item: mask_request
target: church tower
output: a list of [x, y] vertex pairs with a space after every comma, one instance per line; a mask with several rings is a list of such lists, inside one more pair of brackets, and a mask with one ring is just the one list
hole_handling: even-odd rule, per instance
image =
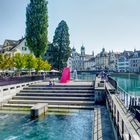
[[82, 44], [81, 49], [81, 68], [79, 69], [84, 70], [84, 66], [85, 56], [85, 48]]
[[85, 48], [82, 44], [81, 49], [81, 56], [85, 56]]

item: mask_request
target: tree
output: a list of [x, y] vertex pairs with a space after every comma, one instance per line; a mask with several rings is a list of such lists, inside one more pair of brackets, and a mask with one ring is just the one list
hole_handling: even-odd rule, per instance
[[55, 34], [53, 40], [53, 44], [49, 47], [51, 47], [50, 49], [52, 53], [51, 54], [51, 55], [48, 60], [49, 62], [50, 63], [51, 63], [53, 68], [58, 68], [56, 69], [61, 70], [68, 64], [66, 63], [68, 59], [70, 56], [71, 50], [69, 46], [70, 45], [69, 34], [69, 29], [66, 22], [62, 20], [59, 24], [55, 31]]
[[36, 59], [36, 68], [35, 68], [38, 73], [39, 70], [43, 70], [44, 68], [44, 62], [41, 57], [37, 58]]
[[23, 69], [25, 67], [26, 61], [26, 56], [22, 54], [18, 53], [16, 53], [13, 60], [14, 60], [14, 66], [18, 71], [20, 76], [20, 72], [22, 68]]
[[14, 67], [13, 58], [8, 54], [0, 54], [0, 68], [2, 71], [7, 70]]
[[31, 74], [31, 70], [36, 68], [36, 64], [37, 66], [36, 62], [36, 58], [31, 54], [26, 54], [25, 57], [26, 57], [26, 61], [25, 68], [29, 70], [30, 76]]
[[26, 35], [27, 45], [32, 52], [33, 52], [36, 57], [39, 57], [45, 53], [47, 49], [48, 45], [48, 13], [47, 6], [48, 2], [45, 0], [30, 0], [30, 4], [27, 6], [26, 13]]
[[49, 62], [47, 61], [42, 62], [44, 63], [43, 68], [44, 71], [47, 71], [51, 69], [51, 65], [47, 63]]
[[5, 69], [4, 56], [3, 54], [0, 54], [0, 70], [4, 71], [3, 70]]

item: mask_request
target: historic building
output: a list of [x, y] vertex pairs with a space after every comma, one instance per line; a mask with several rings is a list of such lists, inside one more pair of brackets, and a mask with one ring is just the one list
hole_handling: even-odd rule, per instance
[[[72, 49], [72, 57], [71, 55], [72, 59], [72, 71], [76, 69], [77, 71], [86, 70], [87, 70], [87, 64], [88, 60], [89, 60], [94, 57], [94, 53], [91, 55], [85, 54], [85, 48], [82, 44], [81, 49], [81, 53], [78, 53], [74, 47]], [[88, 69], [90, 69], [89, 67]]]
[[27, 46], [26, 39], [24, 38], [21, 39], [16, 41], [17, 40], [5, 40], [1, 50], [1, 53], [8, 54], [12, 56], [16, 54], [17, 53], [26, 54], [30, 54], [31, 53], [28, 47]]
[[119, 54], [118, 53], [114, 53], [113, 51], [108, 53], [108, 52], [105, 51], [105, 49], [104, 47], [100, 53], [96, 55], [95, 60], [95, 64], [96, 70], [105, 70], [116, 71], [117, 69], [117, 61]]
[[130, 57], [134, 54], [133, 53], [132, 51], [124, 51], [123, 54], [122, 52], [118, 58], [117, 63], [117, 71], [120, 72], [130, 72], [130, 60], [129, 62]]
[[139, 51], [135, 50], [134, 49], [134, 53], [130, 56], [129, 62], [130, 60], [130, 72], [140, 72], [140, 49]]
[[117, 62], [119, 55], [119, 53], [115, 53], [112, 51], [113, 52], [109, 52], [109, 63], [108, 61], [109, 65], [109, 70], [112, 71], [117, 71]]
[[104, 47], [100, 53], [96, 55], [95, 59], [96, 67], [97, 70], [102, 70], [110, 68], [109, 67], [109, 56], [107, 52], [106, 53], [105, 49]]
[[95, 70], [95, 58], [93, 57], [89, 59], [84, 61], [85, 70]]

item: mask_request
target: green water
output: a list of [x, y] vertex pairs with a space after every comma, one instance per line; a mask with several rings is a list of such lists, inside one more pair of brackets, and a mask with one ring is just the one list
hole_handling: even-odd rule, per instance
[[0, 115], [0, 140], [91, 140], [92, 138], [93, 115], [93, 111], [85, 110], [80, 110], [70, 115], [49, 115], [47, 116], [43, 119], [31, 120], [29, 116], [25, 115], [21, 115], [3, 114]]
[[119, 86], [130, 94], [135, 95], [136, 95], [140, 96], [140, 77], [139, 76], [135, 77], [131, 77], [127, 76], [129, 77], [114, 76], [112, 78], [116, 80]]
[[[91, 81], [95, 80], [96, 74], [94, 74], [87, 72], [82, 72], [77, 74], [77, 79], [80, 80], [87, 81]], [[71, 73], [71, 78], [74, 79], [74, 73]]]

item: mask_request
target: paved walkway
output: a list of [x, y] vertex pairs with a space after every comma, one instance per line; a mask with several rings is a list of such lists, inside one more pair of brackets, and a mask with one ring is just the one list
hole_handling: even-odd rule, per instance
[[[92, 82], [78, 81], [70, 81], [66, 83], [60, 83], [57, 81], [55, 81], [55, 85], [82, 85], [80, 86], [85, 85], [92, 85]], [[39, 84], [42, 85], [48, 85], [50, 83], [47, 81], [42, 82], [38, 83], [39, 86]]]
[[94, 115], [94, 127], [93, 131], [94, 130], [93, 135], [93, 137], [94, 135], [93, 140], [115, 140], [115, 137], [112, 130], [113, 130], [109, 116], [109, 114], [105, 106], [95, 106]]

